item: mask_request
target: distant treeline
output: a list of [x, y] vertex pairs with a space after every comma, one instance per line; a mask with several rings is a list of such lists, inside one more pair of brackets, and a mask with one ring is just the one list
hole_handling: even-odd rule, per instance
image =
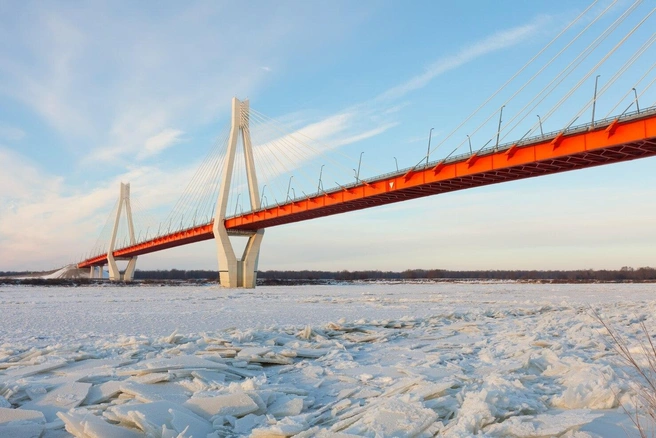
[[[624, 267], [618, 270], [551, 270], [547, 271], [533, 270], [486, 270], [468, 271], [433, 269], [428, 270], [420, 269], [405, 270], [400, 272], [372, 270], [360, 271], [311, 271], [307, 270], [297, 271], [259, 271], [258, 276], [259, 282], [265, 284], [274, 284], [287, 281], [344, 281], [367, 280], [391, 280], [396, 281], [425, 279], [434, 280], [506, 280], [529, 281], [580, 282], [656, 281], [656, 268], [648, 267], [635, 268], [629, 267]], [[136, 270], [135, 280], [214, 281], [218, 280], [218, 271], [206, 270]], [[0, 277], [27, 276], [37, 274], [32, 272], [0, 271]]]
[[[297, 271], [260, 271], [257, 279], [268, 280], [329, 280], [342, 281], [365, 280], [399, 280], [436, 279], [455, 280], [459, 279], [506, 280], [531, 280], [580, 281], [601, 281], [605, 282], [622, 281], [656, 281], [656, 268], [648, 267], [643, 267], [635, 269], [631, 267], [624, 267], [619, 270], [552, 270], [548, 271], [532, 270], [500, 270], [460, 271], [437, 269], [413, 269], [400, 272], [372, 270], [362, 271], [311, 271], [307, 270]], [[135, 271], [135, 279], [148, 280], [216, 280], [218, 276], [218, 271], [200, 270], [181, 270], [174, 269], [151, 271], [139, 270]]]

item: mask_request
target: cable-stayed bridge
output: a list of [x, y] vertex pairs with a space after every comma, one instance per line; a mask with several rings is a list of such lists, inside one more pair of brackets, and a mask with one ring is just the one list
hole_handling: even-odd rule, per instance
[[[653, 98], [656, 62], [644, 68], [643, 61], [649, 58], [656, 34], [638, 31], [649, 26], [654, 10], [647, 14], [638, 15], [640, 1], [636, 1], [598, 34], [590, 36], [588, 44], [577, 50], [571, 49], [594, 29], [594, 24], [610, 11], [615, 2], [603, 10], [586, 9], [460, 125], [431, 148], [430, 132], [426, 154], [415, 166], [360, 178], [363, 151], [356, 161], [340, 156], [338, 149], [314, 140], [309, 129], [299, 129], [270, 118], [250, 108], [249, 102], [233, 99], [231, 122], [165, 219], [147, 218], [137, 199], [130, 196], [130, 186], [122, 184], [119, 199], [95, 247], [77, 266], [90, 269], [91, 277], [99, 276], [98, 269], [108, 264], [111, 280], [131, 280], [138, 256], [209, 239], [216, 240], [221, 285], [228, 287], [255, 287], [260, 246], [266, 228], [454, 191], [648, 157], [656, 155], [656, 102], [641, 108], [640, 101]], [[520, 84], [499, 107], [488, 113], [474, 129], [469, 122], [485, 111], [514, 82]], [[241, 258], [236, 255], [229, 236], [245, 236], [248, 240]], [[596, 118], [597, 105], [609, 95], [615, 104], [605, 116]], [[550, 118], [568, 120], [555, 130], [544, 133], [543, 126]], [[472, 147], [471, 137], [480, 132], [490, 139], [480, 147]], [[449, 154], [441, 154], [448, 142], [465, 137]], [[612, 73], [598, 89], [601, 68]], [[119, 271], [116, 260], [128, 260], [124, 273]], [[557, 62], [567, 66], [554, 73], [551, 68]], [[593, 96], [581, 94], [593, 82]], [[579, 123], [581, 117], [590, 114], [589, 123]], [[565, 41], [565, 36], [581, 28], [575, 36]], [[511, 118], [504, 123], [504, 108]]]

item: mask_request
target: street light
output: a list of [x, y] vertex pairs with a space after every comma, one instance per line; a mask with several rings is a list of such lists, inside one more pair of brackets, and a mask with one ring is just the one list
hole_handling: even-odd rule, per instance
[[504, 104], [500, 109], [500, 114], [498, 128], [497, 136], [496, 141], [495, 151], [498, 150], [500, 133], [501, 125], [502, 121], [502, 117], [503, 109], [505, 106]]
[[264, 194], [265, 190], [267, 185], [266, 184], [263, 186], [261, 200], [260, 199], [260, 204], [259, 208], [261, 208], [263, 203], [264, 197], [265, 199]]
[[364, 153], [364, 151], [362, 151], [359, 158], [358, 169], [357, 168], [356, 180], [359, 181], [359, 177], [361, 165], [362, 157]]
[[540, 128], [541, 136], [544, 137], [542, 125], [542, 123], [541, 119], [539, 115], [537, 115], [538, 121], [539, 119], [539, 124]]
[[398, 162], [396, 157], [393, 157], [395, 161], [396, 165], [396, 169], [398, 173], [399, 168], [398, 167]]
[[434, 128], [430, 128], [429, 135], [427, 152], [426, 159], [426, 167], [428, 167], [430, 151], [430, 147], [431, 141], [432, 132]]
[[632, 88], [632, 89], [634, 92], [636, 108], [637, 108], [637, 112], [639, 115], [640, 111], [640, 110], [638, 102], [638, 98], [636, 88]]
[[287, 196], [285, 202], [286, 202], [290, 199], [289, 196], [289, 192], [291, 187], [291, 183], [293, 178], [293, 175], [291, 175], [289, 181], [287, 193]]
[[469, 146], [470, 151], [470, 155], [473, 154], [471, 142], [471, 140], [469, 135], [467, 135]]
[[322, 178], [322, 174], [323, 168], [325, 165], [326, 164], [322, 164], [320, 170], [320, 172], [318, 186], [317, 192], [319, 193], [319, 192], [323, 191]]
[[235, 204], [235, 209], [234, 216], [238, 215], [237, 214], [237, 208], [239, 204], [239, 200], [241, 193], [239, 193], [236, 199]]
[[591, 123], [594, 128], [595, 115], [595, 111], [597, 94], [597, 86], [600, 75], [597, 75], [595, 79], [595, 84], [593, 100], [592, 113], [592, 119]]

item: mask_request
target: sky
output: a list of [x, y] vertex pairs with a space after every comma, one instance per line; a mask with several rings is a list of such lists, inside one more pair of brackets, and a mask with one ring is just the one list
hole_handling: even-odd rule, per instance
[[[651, 2], [643, 2], [575, 68], [574, 63], [634, 2], [626, 0], [464, 1], [452, 2], [416, 1], [246, 2], [0, 1], [0, 270], [45, 270], [80, 261], [96, 243], [118, 197], [120, 181], [131, 183], [133, 203], [166, 216], [229, 121], [231, 97], [250, 100], [251, 107], [295, 130], [308, 133], [331, 153], [347, 158], [347, 169], [354, 168], [362, 155], [362, 179], [414, 165], [425, 156], [431, 127], [431, 160], [443, 157], [470, 138], [478, 148], [496, 135], [499, 109], [504, 103], [502, 142], [538, 133], [540, 114], [544, 132], [556, 131], [572, 123], [589, 122], [595, 78], [598, 74], [597, 119], [635, 109], [633, 87], [637, 89], [641, 109], [655, 105], [653, 28], [656, 22]], [[656, 160], [642, 160], [480, 188], [266, 229], [258, 269], [379, 270], [430, 269], [618, 269], [624, 266], [656, 266], [656, 206], [652, 200], [656, 184]], [[139, 257], [137, 269], [217, 269], [215, 244], [209, 241]], [[571, 68], [572, 72], [555, 85], [554, 79]]]

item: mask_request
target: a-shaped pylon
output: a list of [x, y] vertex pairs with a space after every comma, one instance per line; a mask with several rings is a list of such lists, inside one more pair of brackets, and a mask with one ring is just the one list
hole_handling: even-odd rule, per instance
[[[260, 207], [260, 197], [253, 156], [249, 125], [249, 100], [242, 101], [232, 98], [232, 118], [230, 135], [220, 189], [218, 197], [213, 227], [213, 232], [217, 247], [220, 283], [223, 287], [236, 288], [254, 288], [256, 282], [259, 253], [264, 230], [262, 229], [247, 234], [248, 240], [241, 259], [237, 259], [231, 242], [229, 238], [229, 234], [224, 225], [238, 139], [240, 132], [242, 137], [251, 208], [257, 211]], [[245, 235], [241, 233], [237, 235]]]
[[132, 281], [136, 265], [137, 257], [128, 258], [128, 263], [124, 272], [120, 272], [113, 254], [115, 250], [117, 234], [122, 211], [124, 206], [128, 226], [130, 245], [134, 245], [136, 242], [130, 202], [130, 184], [125, 184], [121, 183], [120, 195], [112, 234], [107, 255], [109, 275], [109, 279], [113, 281]]

